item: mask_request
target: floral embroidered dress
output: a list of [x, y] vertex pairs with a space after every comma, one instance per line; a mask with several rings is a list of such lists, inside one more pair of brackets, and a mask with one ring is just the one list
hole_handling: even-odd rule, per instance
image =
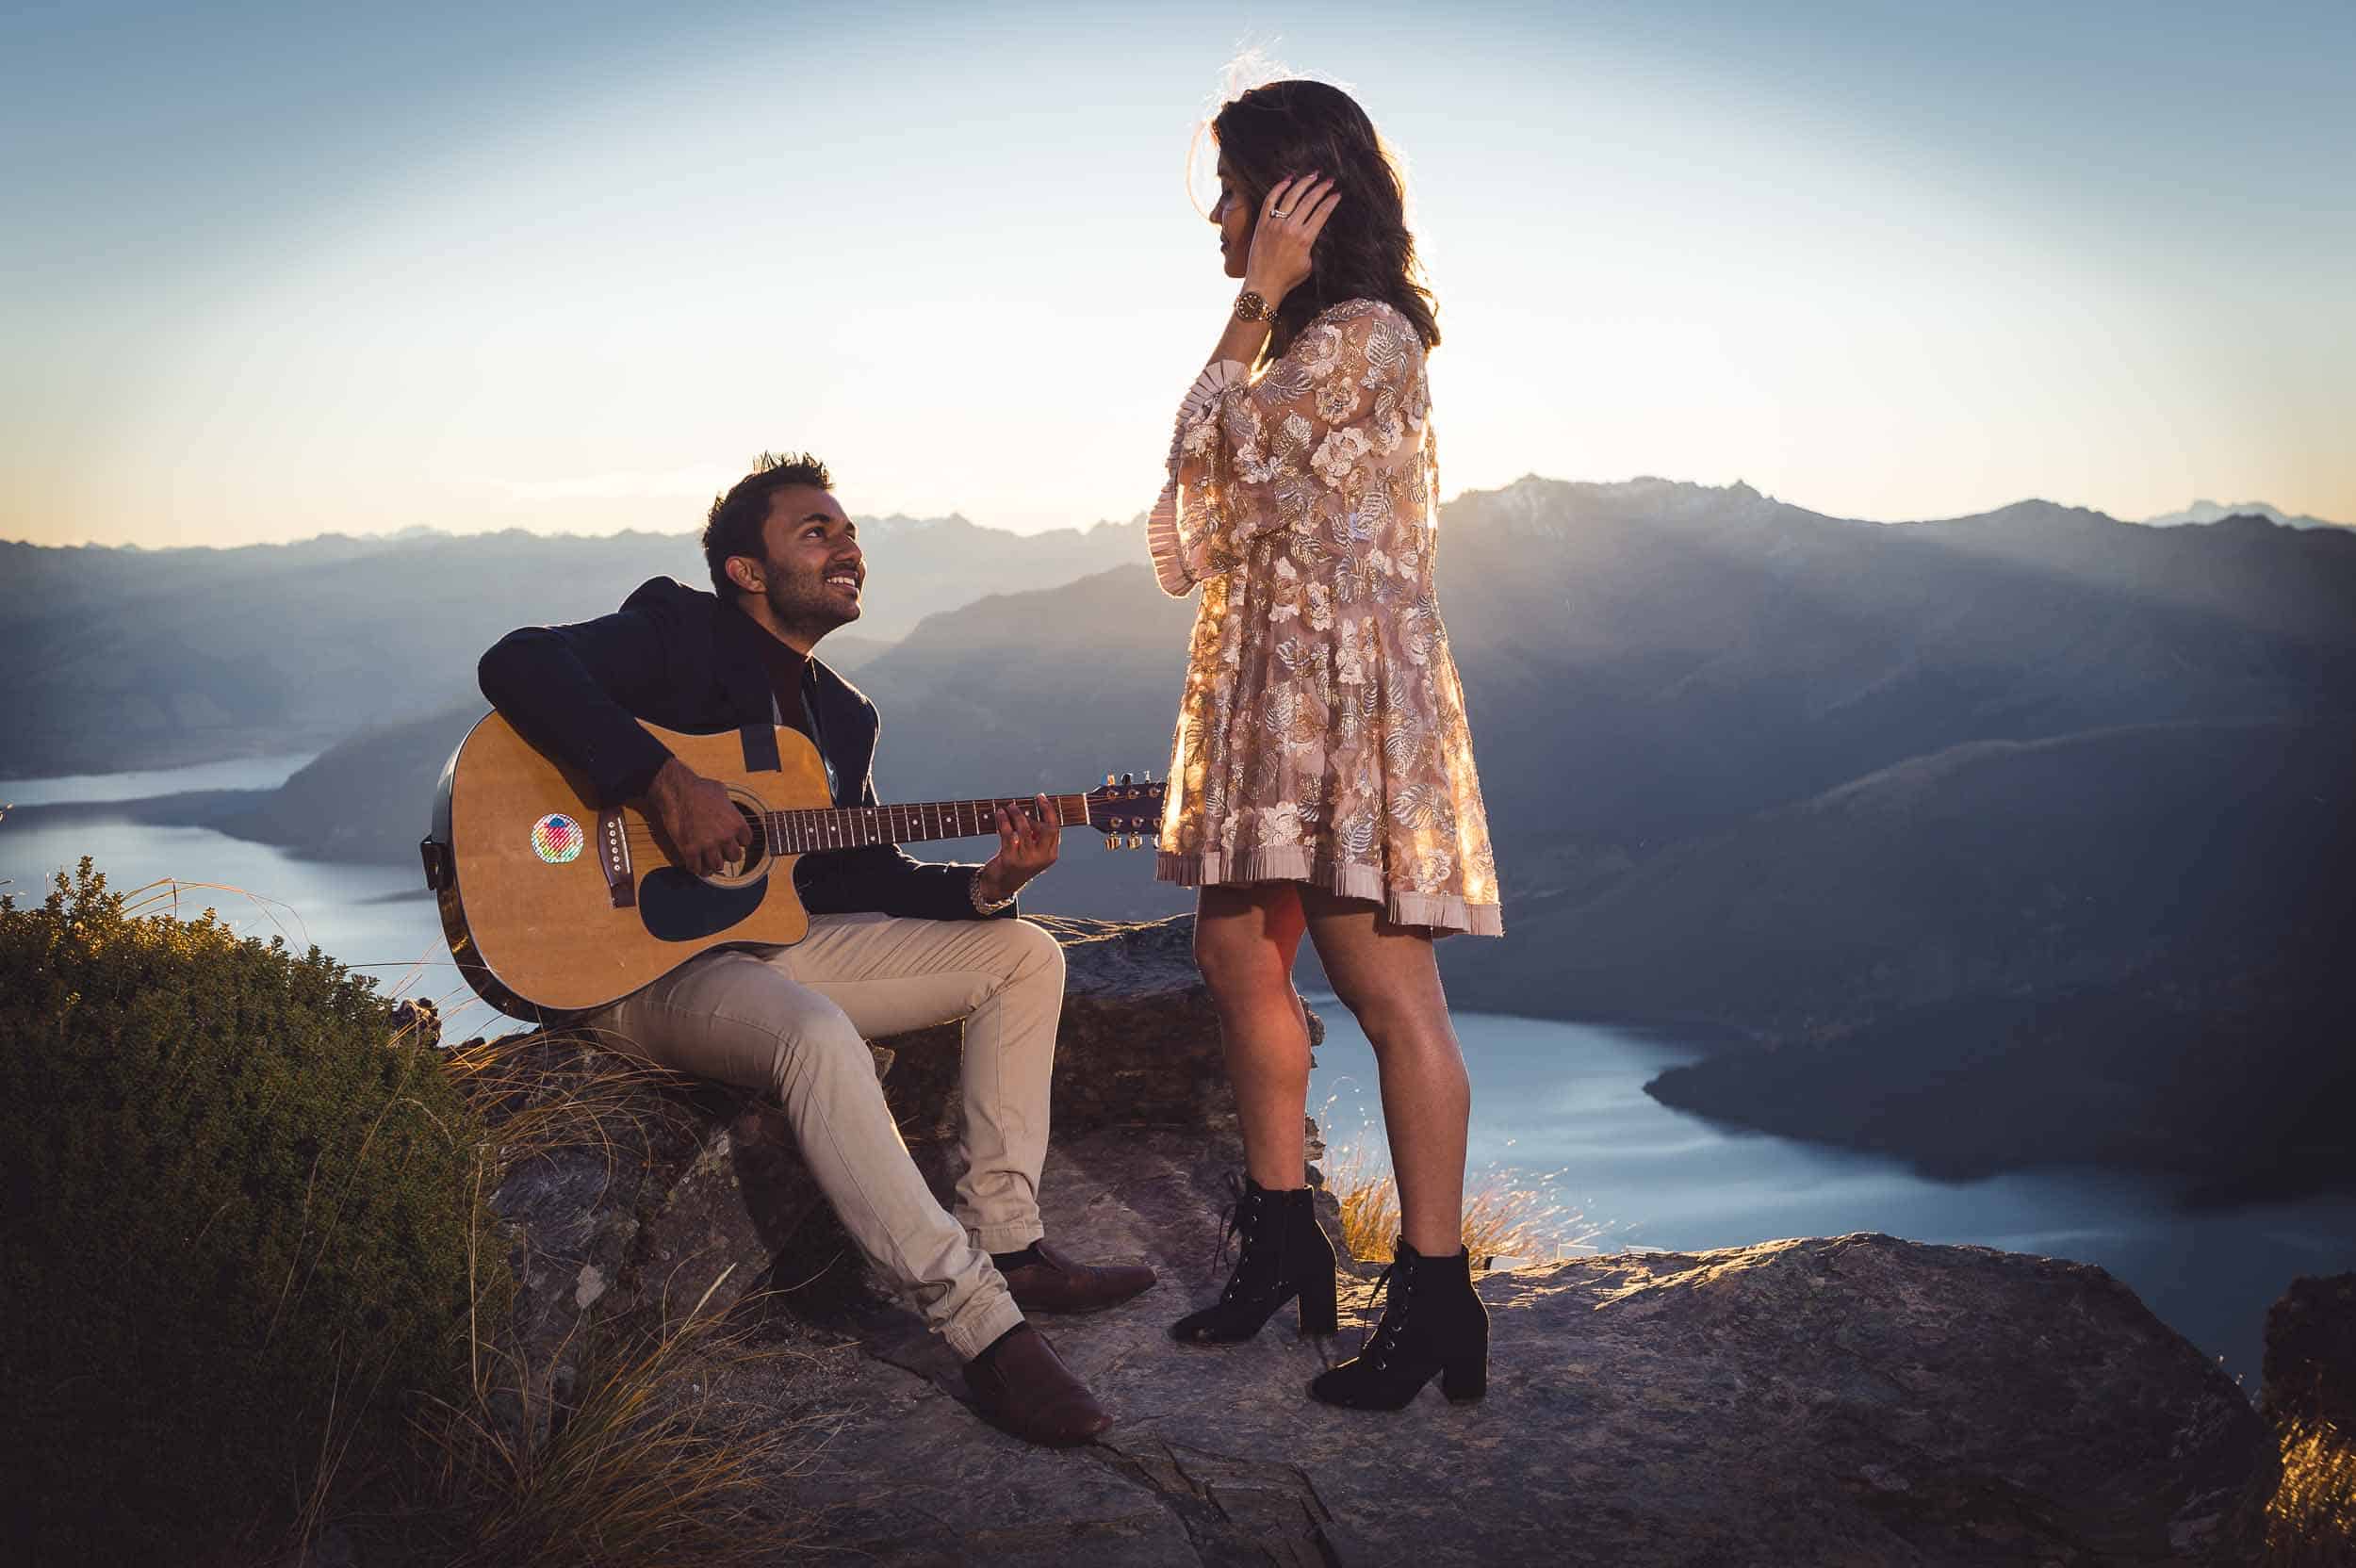
[[1412, 324], [1388, 303], [1357, 299], [1322, 311], [1257, 381], [1236, 361], [1214, 362], [1179, 410], [1165, 488], [1148, 524], [1149, 547], [1162, 589], [1180, 596], [1202, 585], [1158, 842], [1156, 878], [1190, 886], [1294, 879], [1384, 904], [1391, 921], [1445, 931], [1502, 935], [1499, 893], [1461, 691], [1433, 591], [1437, 487], [1423, 342]]

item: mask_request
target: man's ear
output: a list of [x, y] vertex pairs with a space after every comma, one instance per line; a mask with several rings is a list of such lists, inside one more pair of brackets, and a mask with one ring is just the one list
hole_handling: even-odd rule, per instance
[[725, 568], [731, 581], [742, 590], [752, 593], [764, 593], [763, 581], [759, 566], [751, 558], [744, 556], [732, 556], [728, 559]]

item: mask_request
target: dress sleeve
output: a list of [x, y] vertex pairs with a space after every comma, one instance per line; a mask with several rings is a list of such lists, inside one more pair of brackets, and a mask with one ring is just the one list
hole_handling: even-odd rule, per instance
[[1280, 359], [1254, 382], [1233, 361], [1217, 362], [1205, 370], [1180, 408], [1168, 465], [1169, 480], [1149, 519], [1148, 541], [1160, 586], [1181, 596], [1203, 580], [1231, 567], [1240, 547], [1270, 530], [1302, 526], [1328, 504], [1354, 505], [1371, 466], [1390, 461], [1424, 412], [1408, 401], [1422, 342], [1403, 317], [1386, 305], [1357, 301], [1316, 318]]

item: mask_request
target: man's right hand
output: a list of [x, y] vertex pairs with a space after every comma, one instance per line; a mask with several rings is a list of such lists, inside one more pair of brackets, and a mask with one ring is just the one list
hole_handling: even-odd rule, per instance
[[665, 761], [646, 792], [647, 808], [678, 853], [683, 868], [702, 876], [721, 871], [727, 862], [743, 858], [752, 844], [750, 822], [737, 809], [724, 785], [698, 775], [675, 757]]

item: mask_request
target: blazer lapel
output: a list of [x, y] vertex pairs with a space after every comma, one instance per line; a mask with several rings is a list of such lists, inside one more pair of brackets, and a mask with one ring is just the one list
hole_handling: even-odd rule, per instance
[[865, 799], [878, 729], [871, 707], [858, 696], [843, 678], [813, 655], [810, 658], [804, 691], [814, 710], [814, 721], [823, 737], [822, 745], [836, 773], [836, 792], [839, 805], [860, 805]]
[[744, 724], [775, 720], [775, 704], [762, 650], [769, 634], [732, 605], [722, 604], [717, 614], [718, 642], [723, 652], [716, 674], [732, 723]]

